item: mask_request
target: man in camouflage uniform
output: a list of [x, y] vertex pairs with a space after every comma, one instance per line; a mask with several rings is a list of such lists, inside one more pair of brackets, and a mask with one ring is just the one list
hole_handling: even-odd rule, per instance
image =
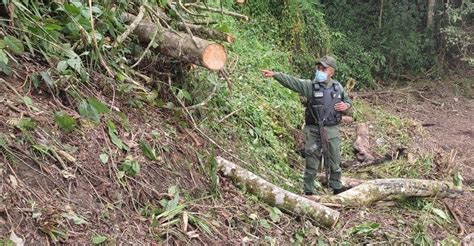
[[349, 109], [352, 103], [348, 96], [344, 91], [340, 83], [332, 78], [335, 72], [336, 64], [335, 58], [328, 56], [324, 56], [318, 62], [314, 80], [306, 80], [293, 77], [283, 73], [266, 70], [262, 70], [264, 77], [273, 77], [283, 86], [292, 90], [307, 98], [308, 103], [306, 107], [304, 132], [305, 134], [305, 158], [306, 162], [304, 176], [304, 193], [307, 195], [313, 195], [314, 189], [314, 180], [318, 171], [322, 169], [321, 161], [323, 157], [325, 167], [329, 166], [329, 184], [335, 195], [346, 190], [342, 187], [341, 178], [341, 161], [339, 128], [338, 125], [343, 117], [341, 113]]

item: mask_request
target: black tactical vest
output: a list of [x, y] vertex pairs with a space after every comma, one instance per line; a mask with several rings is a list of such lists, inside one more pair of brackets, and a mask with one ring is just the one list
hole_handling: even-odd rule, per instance
[[342, 101], [342, 97], [341, 93], [342, 91], [341, 86], [338, 82], [333, 80], [332, 86], [325, 88], [322, 82], [313, 82], [312, 86], [313, 88], [313, 93], [311, 98], [309, 98], [305, 114], [305, 119], [306, 125], [316, 125], [320, 122], [322, 122], [324, 126], [331, 126], [338, 125], [342, 118], [342, 113], [335, 110], [334, 105]]

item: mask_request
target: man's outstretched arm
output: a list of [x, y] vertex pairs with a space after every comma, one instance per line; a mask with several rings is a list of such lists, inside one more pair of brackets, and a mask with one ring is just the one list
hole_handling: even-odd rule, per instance
[[312, 84], [311, 80], [305, 80], [296, 78], [283, 73], [278, 72], [274, 72], [270, 70], [262, 70], [263, 76], [269, 78], [267, 77], [272, 77], [276, 79], [280, 84], [287, 88], [299, 93], [300, 94], [307, 97], [310, 97], [312, 92], [311, 91], [312, 87], [311, 89]]

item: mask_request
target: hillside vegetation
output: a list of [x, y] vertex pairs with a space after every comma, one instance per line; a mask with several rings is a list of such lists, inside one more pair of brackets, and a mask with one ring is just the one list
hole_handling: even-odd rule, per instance
[[[340, 66], [335, 77], [344, 85], [357, 81], [349, 90], [381, 88], [397, 78], [397, 84], [413, 83], [413, 88], [424, 88], [418, 78], [439, 79], [449, 67], [464, 71], [472, 67], [471, 20], [473, 5], [468, 3], [441, 6], [433, 29], [425, 30], [424, 16], [414, 10], [425, 6], [419, 2], [387, 3], [382, 13], [383, 27], [377, 28], [380, 19], [368, 19], [356, 25], [360, 15], [372, 16], [381, 7], [367, 0], [357, 7], [344, 1], [252, 1], [242, 4], [231, 1], [31, 1], [9, 0], [0, 4], [0, 113], [0, 245], [27, 244], [217, 244], [358, 244], [366, 242], [457, 245], [473, 228], [468, 219], [469, 206], [458, 208], [465, 216], [457, 216], [446, 200], [436, 198], [409, 198], [362, 208], [339, 208], [341, 219], [334, 229], [317, 227], [317, 222], [268, 205], [218, 172], [216, 156], [224, 156], [278, 186], [296, 193], [301, 194], [304, 160], [300, 155], [304, 106], [296, 94], [261, 76], [261, 69], [280, 71], [302, 78], [312, 78], [316, 59], [327, 53], [336, 55]], [[415, 119], [401, 116], [394, 109], [362, 94], [354, 99], [353, 122], [343, 126], [342, 152], [344, 161], [354, 160], [355, 123], [370, 122], [371, 142], [380, 156], [389, 156], [404, 148], [410, 153], [378, 166], [344, 171], [344, 175], [364, 179], [404, 177], [462, 181], [459, 165], [454, 164], [456, 154], [440, 155], [433, 148], [419, 145], [420, 139], [429, 139], [429, 132]], [[167, 41], [159, 29], [189, 36], [182, 23], [199, 25], [232, 37], [234, 41], [212, 40], [225, 48], [227, 56], [225, 67], [218, 71], [164, 53], [159, 44]], [[152, 42], [144, 44], [133, 31], [132, 24], [122, 18], [125, 12], [161, 27], [149, 34]], [[462, 102], [471, 102], [473, 83], [469, 77], [455, 79], [455, 96]], [[318, 191], [325, 195], [330, 192], [318, 182]], [[470, 195], [459, 203], [472, 201], [472, 191]]]

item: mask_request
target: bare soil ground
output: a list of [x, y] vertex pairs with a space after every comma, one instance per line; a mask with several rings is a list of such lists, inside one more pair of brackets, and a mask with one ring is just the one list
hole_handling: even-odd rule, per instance
[[451, 213], [455, 213], [465, 230], [465, 235], [474, 232], [474, 194], [472, 190], [474, 178], [474, 74], [466, 76], [469, 80], [454, 77], [448, 80], [424, 82], [403, 88], [385, 89], [381, 91], [366, 93], [361, 93], [361, 97], [398, 115], [413, 119], [423, 127], [426, 133], [420, 136], [415, 136], [413, 140], [413, 147], [422, 152], [434, 154], [438, 165], [437, 176], [444, 177], [452, 176], [454, 171], [459, 171], [463, 178], [463, 183], [466, 191], [464, 196], [458, 199], [445, 199], [444, 201]]

